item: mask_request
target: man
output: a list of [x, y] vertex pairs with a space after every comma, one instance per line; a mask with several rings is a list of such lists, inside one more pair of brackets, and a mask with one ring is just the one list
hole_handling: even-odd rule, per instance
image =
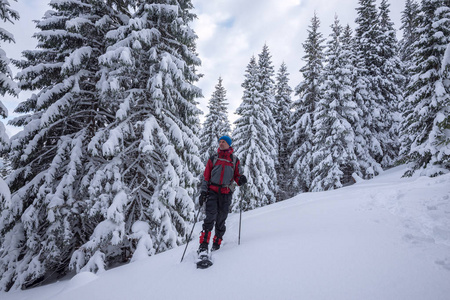
[[204, 179], [202, 183], [199, 201], [200, 206], [206, 203], [205, 211], [206, 215], [203, 225], [203, 230], [200, 237], [200, 244], [198, 253], [207, 252], [212, 230], [215, 224], [215, 234], [211, 251], [219, 250], [226, 228], [225, 223], [231, 202], [235, 182], [240, 186], [248, 182], [240, 169], [240, 164], [239, 159], [233, 155], [232, 141], [229, 136], [222, 136], [219, 140], [219, 150], [208, 161], [204, 173]]

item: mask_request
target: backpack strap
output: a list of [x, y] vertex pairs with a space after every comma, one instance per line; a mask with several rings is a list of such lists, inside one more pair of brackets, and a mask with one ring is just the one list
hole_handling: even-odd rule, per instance
[[231, 158], [232, 158], [233, 170], [233, 177], [234, 175], [234, 174], [237, 162], [237, 156], [236, 156], [232, 154], [230, 154]]
[[230, 161], [226, 159], [219, 158], [217, 153], [216, 153], [212, 155], [210, 159], [212, 160], [213, 166], [213, 168], [218, 160], [229, 162], [233, 163], [232, 164], [233, 172], [233, 175], [236, 167], [237, 159], [236, 155], [230, 154], [231, 161]]
[[215, 153], [210, 157], [211, 162], [212, 160], [213, 167], [214, 167], [218, 159], [218, 155], [219, 154]]

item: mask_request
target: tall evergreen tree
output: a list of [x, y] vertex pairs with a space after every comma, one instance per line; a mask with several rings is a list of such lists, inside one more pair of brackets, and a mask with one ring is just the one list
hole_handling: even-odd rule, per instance
[[[16, 97], [18, 93], [17, 83], [13, 81], [13, 77], [12, 72], [9, 66], [10, 65], [10, 61], [6, 55], [5, 51], [1, 47], [0, 43], [0, 96], [4, 97], [7, 93]], [[14, 21], [19, 19], [19, 14], [14, 10], [10, 8], [9, 0], [4, 0], [0, 2], [0, 18], [4, 23], [9, 22], [13, 23]], [[5, 128], [2, 122], [0, 120], [0, 153], [8, 149], [9, 143], [9, 138], [5, 131]], [[15, 42], [14, 37], [11, 33], [4, 29], [0, 27], [0, 42]], [[8, 115], [7, 109], [0, 100], [0, 117], [6, 118]]]
[[272, 63], [270, 51], [266, 43], [263, 47], [261, 52], [258, 56], [258, 64], [259, 70], [258, 79], [260, 83], [260, 87], [264, 103], [266, 103], [273, 110], [275, 109], [274, 88], [275, 82], [273, 78], [274, 74], [274, 68]]
[[240, 209], [240, 204], [243, 210], [249, 210], [275, 202], [276, 179], [274, 158], [276, 157], [276, 151], [270, 146], [269, 138], [274, 136], [273, 129], [266, 124], [271, 124], [269, 118], [272, 117], [270, 109], [263, 102], [263, 96], [260, 88], [259, 73], [259, 68], [254, 57], [252, 57], [247, 67], [243, 85], [244, 91], [242, 102], [235, 113], [240, 116], [235, 122], [235, 128], [233, 132], [234, 141], [233, 146], [239, 159], [243, 167], [243, 173], [248, 179], [248, 184], [239, 188], [238, 192], [234, 194], [232, 209], [235, 211]]
[[383, 37], [380, 27], [378, 13], [375, 4], [375, 0], [359, 0], [359, 6], [357, 9], [357, 17], [355, 21], [357, 25], [355, 32], [355, 44], [358, 62], [358, 76], [364, 77], [367, 83], [367, 88], [362, 110], [364, 115], [361, 120], [365, 129], [365, 133], [364, 137], [369, 156], [366, 161], [374, 160], [377, 163], [374, 165], [370, 164], [365, 173], [366, 178], [378, 174], [381, 170], [378, 165], [382, 163], [388, 153], [392, 143], [389, 133], [389, 125], [392, 119], [390, 112], [385, 105], [385, 100], [379, 83], [383, 80], [382, 73], [383, 58], [380, 55], [379, 46]]
[[[258, 76], [259, 86], [262, 103], [262, 105], [266, 106], [270, 109], [263, 112], [266, 114], [265, 119], [266, 125], [270, 128], [268, 137], [265, 142], [266, 142], [270, 153], [277, 153], [278, 150], [277, 137], [279, 133], [275, 119], [278, 110], [274, 94], [275, 82], [273, 78], [274, 74], [274, 67], [271, 59], [271, 55], [267, 44], [265, 44], [261, 52], [258, 56]], [[275, 185], [274, 188], [273, 193], [277, 195], [278, 187], [276, 172], [273, 175]], [[277, 154], [273, 157], [276, 169], [278, 165], [278, 157]]]
[[283, 62], [279, 70], [276, 78], [275, 93], [276, 114], [274, 118], [277, 125], [277, 134], [276, 136], [278, 149], [278, 164], [276, 168], [277, 179], [279, 187], [277, 195], [276, 194], [277, 201], [283, 200], [289, 198], [292, 194], [292, 190], [290, 186], [290, 175], [291, 173], [289, 161], [290, 154], [288, 146], [291, 135], [290, 124], [289, 125], [292, 104], [291, 95], [293, 91], [289, 85], [289, 75], [286, 64]]
[[224, 135], [230, 135], [231, 131], [231, 127], [228, 119], [227, 108], [226, 90], [222, 84], [222, 78], [219, 78], [219, 83], [215, 86], [215, 90], [210, 98], [208, 107], [210, 112], [206, 116], [200, 136], [201, 144], [201, 148], [200, 152], [203, 161], [207, 161], [207, 159], [217, 152], [217, 148], [219, 138]]
[[38, 41], [38, 50], [23, 51], [26, 60], [15, 63], [22, 69], [18, 76], [21, 90], [38, 90], [29, 99], [19, 104], [15, 111], [26, 115], [13, 119], [11, 124], [25, 127], [12, 141], [10, 156], [13, 171], [7, 180], [12, 192], [11, 201], [1, 202], [0, 233], [3, 246], [0, 250], [0, 290], [19, 289], [45, 279], [52, 274], [63, 275], [68, 271], [68, 262], [74, 250], [83, 244], [92, 230], [88, 216], [84, 216], [84, 178], [95, 166], [88, 156], [87, 145], [94, 132], [106, 122], [107, 116], [98, 105], [98, 94], [96, 90], [99, 69], [98, 58], [105, 50], [104, 35], [119, 18], [104, 1], [67, 1], [51, 1], [52, 9], [36, 24], [39, 31], [35, 35]]
[[319, 101], [322, 97], [322, 93], [321, 86], [323, 78], [322, 74], [324, 57], [323, 35], [319, 32], [320, 22], [316, 14], [315, 14], [311, 21], [311, 25], [309, 26], [307, 39], [303, 45], [305, 52], [303, 59], [307, 64], [300, 69], [304, 79], [295, 89], [295, 95], [300, 97], [293, 103], [292, 128], [292, 136], [289, 142], [289, 147], [293, 150], [289, 161], [293, 167], [293, 174], [292, 185], [296, 193], [309, 190], [312, 179], [312, 153], [314, 130], [314, 123], [313, 114]]
[[359, 120], [356, 103], [352, 100], [353, 88], [352, 89], [351, 65], [349, 49], [342, 46], [342, 28], [336, 15], [327, 45], [326, 56], [326, 65], [323, 72], [324, 82], [322, 87], [323, 91], [323, 97], [317, 104], [314, 116], [315, 132], [313, 142], [313, 162], [311, 191], [320, 191], [338, 188], [351, 181], [352, 172], [359, 172], [359, 167], [355, 151], [355, 134], [354, 129]]
[[371, 155], [369, 149], [369, 142], [367, 138], [370, 134], [369, 124], [366, 120], [366, 117], [370, 116], [369, 108], [366, 105], [366, 101], [369, 97], [369, 87], [370, 85], [368, 79], [364, 76], [367, 72], [364, 66], [364, 53], [357, 51], [356, 43], [352, 30], [348, 24], [347, 24], [343, 31], [342, 42], [343, 49], [348, 55], [348, 59], [350, 63], [348, 67], [353, 84], [352, 85], [353, 94], [352, 99], [357, 106], [356, 110], [359, 117], [359, 121], [353, 125], [355, 136], [355, 151], [358, 160], [359, 170], [355, 172], [359, 176], [369, 178], [382, 171], [382, 167]]
[[199, 79], [195, 69], [201, 63], [195, 52], [196, 36], [189, 25], [194, 18], [191, 0], [167, 1], [139, 1], [134, 14], [126, 24], [108, 33], [106, 37], [111, 43], [106, 53], [100, 57], [102, 79], [100, 83], [102, 96], [102, 105], [111, 105], [118, 108], [112, 123], [97, 132], [89, 145], [89, 151], [101, 162], [89, 178], [89, 185], [86, 212], [93, 219], [92, 224], [95, 228], [91, 236], [72, 256], [71, 265], [78, 270], [101, 270], [104, 264], [119, 261], [125, 256], [134, 260], [175, 247], [184, 241], [186, 230], [194, 216], [194, 203], [192, 199], [203, 164], [199, 156], [200, 141], [198, 137], [200, 126], [199, 116], [201, 112], [196, 106], [195, 98], [201, 96], [201, 90], [193, 84]]
[[450, 7], [448, 1], [440, 0], [422, 0], [421, 5], [421, 12], [419, 16], [420, 24], [417, 30], [419, 38], [414, 44], [414, 50], [412, 76], [407, 88], [406, 99], [408, 109], [404, 115], [403, 130], [402, 151], [410, 162], [410, 170], [404, 175], [412, 175], [416, 170], [425, 169], [424, 173], [431, 176], [448, 172], [450, 170], [449, 149], [450, 140], [448, 134], [450, 119], [450, 84], [448, 60], [450, 53], [446, 51], [450, 41]]
[[384, 155], [381, 164], [384, 167], [392, 166], [397, 160], [400, 146], [399, 137], [399, 124], [400, 118], [399, 111], [399, 107], [403, 100], [402, 93], [405, 80], [403, 65], [398, 54], [398, 44], [394, 27], [394, 23], [391, 20], [389, 14], [390, 12], [387, 0], [382, 0], [379, 9], [379, 24], [381, 35], [378, 49], [381, 64], [380, 69], [380, 77], [378, 81], [378, 85], [381, 95], [381, 104], [387, 113], [384, 117], [384, 126], [383, 130], [386, 134], [387, 140], [383, 148]]
[[[275, 82], [273, 78], [275, 73], [273, 63], [272, 63], [270, 51], [266, 43], [261, 52], [258, 56], [258, 66], [259, 70], [258, 74], [259, 86], [263, 103], [269, 107], [273, 117], [276, 116], [278, 108], [277, 109], [274, 92]], [[266, 125], [273, 127], [275, 134], [277, 134], [275, 129], [276, 127], [275, 120], [276, 119], [272, 118], [273, 122]], [[272, 146], [276, 147], [276, 143], [274, 142]], [[271, 141], [276, 141], [274, 139]]]
[[417, 41], [418, 37], [417, 28], [419, 24], [419, 16], [420, 8], [418, 4], [415, 0], [405, 0], [405, 7], [401, 15], [401, 24], [400, 30], [402, 30], [402, 38], [399, 43], [399, 54], [400, 58], [407, 68], [409, 68], [411, 61], [413, 57], [413, 53], [414, 49], [413, 44]]
[[[4, 97], [7, 94], [17, 96], [18, 90], [17, 84], [12, 80], [12, 72], [9, 66], [10, 62], [0, 44], [0, 96]], [[10, 190], [7, 184], [3, 179], [5, 174], [3, 173], [5, 170], [4, 162], [0, 157], [0, 170], [2, 174], [0, 174], [0, 212], [6, 203], [11, 203], [11, 197]], [[9, 1], [5, 0], [0, 3], [0, 18], [4, 23], [19, 19], [19, 14], [10, 8]], [[0, 121], [0, 155], [3, 154], [9, 150], [9, 138], [6, 132], [3, 122]], [[14, 42], [14, 36], [3, 28], [0, 28], [0, 42]], [[8, 117], [8, 111], [0, 100], [0, 116], [4, 118]], [[4, 238], [2, 234], [0, 234], [0, 245], [4, 244]]]
[[[399, 106], [399, 113], [403, 115], [414, 109], [409, 101], [406, 101], [407, 86], [409, 83], [414, 72], [415, 65], [413, 65], [414, 51], [415, 44], [418, 40], [419, 36], [418, 30], [420, 17], [419, 19], [420, 5], [414, 0], [406, 0], [404, 9], [402, 12], [401, 20], [402, 24], [400, 28], [403, 32], [403, 36], [399, 43], [399, 54], [403, 64], [404, 69], [405, 81], [403, 88], [403, 100]], [[399, 155], [399, 161], [403, 162], [407, 160], [407, 150], [402, 146]], [[405, 136], [400, 139], [405, 140]]]

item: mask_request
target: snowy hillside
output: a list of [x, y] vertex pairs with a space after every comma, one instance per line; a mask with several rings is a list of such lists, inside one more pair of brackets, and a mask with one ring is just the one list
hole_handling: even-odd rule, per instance
[[[237, 245], [239, 214], [230, 215], [223, 247], [214, 257], [215, 264], [207, 270], [196, 270], [194, 263], [194, 254], [197, 247], [197, 238], [190, 244], [185, 262], [179, 263], [184, 247], [180, 247], [155, 256], [98, 274], [82, 273], [70, 279], [30, 290], [0, 294], [1, 300], [78, 299], [112, 300], [117, 299], [344, 299], [450, 299], [450, 174], [436, 178], [418, 177], [399, 179], [404, 171], [404, 166], [389, 170], [373, 180], [360, 182], [352, 186], [328, 192], [302, 194], [289, 200], [248, 212], [243, 214], [241, 245]], [[200, 222], [194, 232], [200, 232]]]

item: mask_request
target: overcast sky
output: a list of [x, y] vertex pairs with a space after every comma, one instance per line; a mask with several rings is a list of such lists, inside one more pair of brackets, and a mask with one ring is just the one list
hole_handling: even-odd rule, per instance
[[[197, 20], [191, 25], [198, 35], [197, 50], [202, 61], [202, 66], [199, 70], [204, 76], [197, 84], [203, 91], [204, 98], [198, 99], [201, 108], [206, 115], [208, 102], [220, 75], [223, 79], [223, 84], [227, 92], [227, 97], [229, 104], [229, 118], [232, 123], [237, 117], [234, 113], [241, 101], [243, 92], [241, 85], [244, 79], [244, 73], [252, 55], [257, 56], [261, 51], [264, 44], [268, 44], [276, 74], [283, 60], [287, 65], [290, 76], [290, 85], [293, 89], [301, 80], [299, 69], [305, 64], [302, 60], [304, 53], [302, 45], [306, 40], [308, 27], [315, 11], [321, 23], [320, 30], [326, 39], [330, 33], [330, 26], [333, 22], [336, 13], [343, 25], [349, 24], [354, 30], [358, 0], [193, 0]], [[32, 20], [40, 19], [50, 7], [46, 4], [48, 0], [9, 0], [11, 7], [20, 13], [21, 19], [13, 25], [0, 25], [14, 34], [16, 41], [15, 45], [1, 44], [8, 57], [21, 58], [21, 51], [35, 48], [36, 42], [32, 37], [36, 30]], [[398, 31], [400, 25], [400, 18], [404, 5], [405, 0], [390, 0], [391, 17]], [[23, 101], [31, 94], [27, 92], [22, 92], [17, 100], [9, 97], [1, 99], [9, 111], [10, 118], [14, 116], [13, 111], [19, 102]], [[17, 133], [18, 129], [7, 125], [7, 131], [9, 135]], [[378, 7], [381, 0], [377, 0]], [[200, 120], [205, 120], [203, 115]]]

